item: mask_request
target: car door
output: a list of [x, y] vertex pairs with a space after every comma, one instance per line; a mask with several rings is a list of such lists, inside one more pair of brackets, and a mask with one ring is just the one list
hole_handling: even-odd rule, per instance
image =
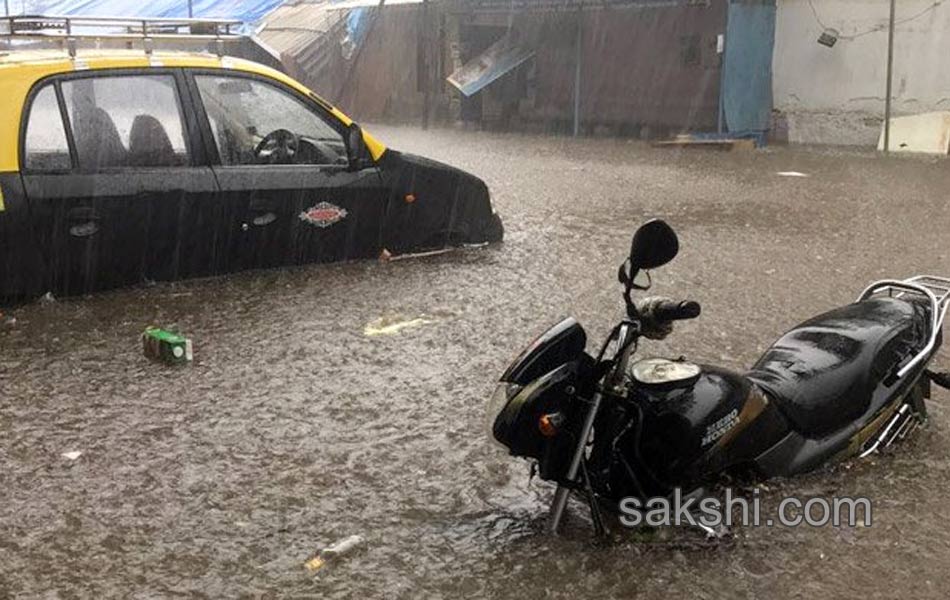
[[[72, 295], [137, 283], [147, 279], [164, 280], [199, 274], [211, 261], [212, 243], [195, 239], [192, 229], [204, 201], [213, 200], [216, 183], [201, 148], [193, 139], [198, 129], [195, 119], [186, 119], [181, 100], [182, 72], [169, 69], [91, 71], [58, 77], [41, 83], [31, 95], [23, 146], [23, 179], [35, 235], [44, 253], [48, 288], [58, 294]], [[68, 161], [62, 153], [52, 154], [44, 148], [64, 142], [68, 145]]]
[[191, 91], [203, 108], [203, 128], [215, 163], [213, 167], [220, 189], [220, 204], [226, 207], [228, 231], [218, 239], [222, 270], [260, 268], [378, 256], [382, 248], [382, 229], [387, 197], [380, 174], [373, 164], [354, 170], [349, 167], [345, 143], [346, 126], [312, 98], [269, 78], [229, 71], [197, 70], [190, 72]]

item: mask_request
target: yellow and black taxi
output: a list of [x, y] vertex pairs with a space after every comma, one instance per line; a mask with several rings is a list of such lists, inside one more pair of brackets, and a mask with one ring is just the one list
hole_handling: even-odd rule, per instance
[[75, 295], [153, 280], [172, 280], [252, 269], [362, 258], [501, 240], [504, 230], [482, 179], [441, 163], [389, 149], [312, 91], [279, 71], [245, 60], [203, 53], [90, 50], [71, 56], [61, 50], [17, 50], [0, 54], [0, 298], [27, 298], [45, 293]]

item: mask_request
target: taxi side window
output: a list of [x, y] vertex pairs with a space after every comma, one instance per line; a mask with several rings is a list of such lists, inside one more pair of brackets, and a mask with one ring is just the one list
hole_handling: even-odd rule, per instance
[[196, 75], [195, 79], [223, 165], [294, 164], [329, 165], [346, 165], [348, 161], [343, 135], [312, 108], [288, 91], [271, 84], [248, 78], [228, 76]]
[[74, 79], [63, 82], [62, 89], [76, 147], [80, 169], [95, 170], [120, 167], [171, 167], [189, 165], [189, 157], [175, 79], [170, 75], [136, 75], [132, 76], [109, 76]]
[[71, 169], [71, 160], [67, 137], [54, 86], [50, 83], [35, 95], [29, 114], [24, 147], [26, 169], [33, 171], [62, 171]]

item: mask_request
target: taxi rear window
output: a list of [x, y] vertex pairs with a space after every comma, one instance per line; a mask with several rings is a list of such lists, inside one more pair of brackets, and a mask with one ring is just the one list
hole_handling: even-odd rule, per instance
[[121, 167], [167, 167], [187, 165], [189, 160], [181, 110], [175, 81], [172, 75], [132, 75], [83, 78], [65, 81], [62, 85], [64, 99], [74, 137], [80, 167], [87, 170]]
[[54, 85], [48, 84], [35, 95], [28, 119], [25, 141], [25, 168], [34, 171], [58, 171], [71, 169], [71, 161], [68, 141]]
[[[74, 143], [72, 150], [81, 169], [87, 171], [127, 167], [164, 167], [185, 166], [191, 163], [176, 82], [173, 75], [111, 75], [87, 77], [47, 83], [35, 93], [29, 110], [24, 142], [24, 167], [29, 172], [52, 172], [69, 170], [74, 162], [70, 153], [69, 133]], [[60, 87], [67, 120], [64, 124], [56, 87]]]

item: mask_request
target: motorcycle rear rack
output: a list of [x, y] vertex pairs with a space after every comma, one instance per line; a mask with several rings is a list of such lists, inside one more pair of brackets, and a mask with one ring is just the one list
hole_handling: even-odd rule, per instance
[[922, 275], [903, 280], [881, 280], [870, 285], [859, 297], [857, 301], [863, 301], [877, 294], [886, 294], [892, 297], [901, 297], [909, 293], [921, 295], [929, 300], [931, 304], [931, 328], [928, 341], [924, 348], [896, 373], [899, 378], [904, 376], [921, 362], [925, 360], [932, 354], [938, 338], [950, 305], [950, 278]]

